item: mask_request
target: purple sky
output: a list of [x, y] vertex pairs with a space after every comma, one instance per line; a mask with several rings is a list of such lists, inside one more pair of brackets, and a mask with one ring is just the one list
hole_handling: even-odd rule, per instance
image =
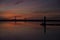
[[[60, 15], [60, 5], [59, 5], [60, 3], [59, 3], [59, 0], [0, 0], [0, 13], [1, 15], [0, 15], [1, 17], [5, 17], [5, 16], [8, 17], [7, 14], [10, 16], [14, 14], [15, 17], [15, 14], [18, 14], [19, 15], [22, 16], [21, 18], [23, 18], [26, 17], [27, 18], [28, 17], [28, 18], [38, 18], [42, 16], [47, 16], [47, 17], [56, 17], [56, 16]], [[2, 15], [2, 16], [1, 16]]]

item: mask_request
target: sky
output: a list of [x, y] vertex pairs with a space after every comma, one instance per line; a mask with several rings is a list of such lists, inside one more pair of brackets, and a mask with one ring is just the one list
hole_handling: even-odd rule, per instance
[[11, 19], [15, 17], [13, 16], [17, 16], [17, 19], [25, 19], [23, 18], [30, 19], [40, 19], [44, 16], [45, 16], [50, 19], [54, 19], [52, 18], [59, 19], [60, 17], [60, 4], [59, 0], [0, 0], [0, 19], [2, 19], [6, 18]]

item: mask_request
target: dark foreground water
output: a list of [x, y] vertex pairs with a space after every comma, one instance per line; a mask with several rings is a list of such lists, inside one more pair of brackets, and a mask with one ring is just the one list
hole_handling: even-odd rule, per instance
[[60, 26], [47, 26], [46, 29], [46, 33], [44, 33], [44, 27], [40, 25], [42, 23], [40, 22], [15, 22], [17, 23], [11, 22], [0, 22], [0, 40], [60, 40]]

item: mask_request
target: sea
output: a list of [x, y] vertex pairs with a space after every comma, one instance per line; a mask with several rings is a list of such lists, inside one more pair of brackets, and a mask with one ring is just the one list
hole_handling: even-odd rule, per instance
[[[46, 30], [45, 31], [47, 32], [44, 32], [44, 26], [40, 24], [42, 24], [42, 22], [0, 22], [0, 40], [60, 40], [60, 26], [54, 26], [50, 25], [52, 26], [46, 25]], [[49, 23], [53, 23], [51, 22], [46, 22]], [[55, 21], [55, 23], [56, 23], [56, 22]], [[58, 23], [59, 23], [59, 22], [58, 21]]]

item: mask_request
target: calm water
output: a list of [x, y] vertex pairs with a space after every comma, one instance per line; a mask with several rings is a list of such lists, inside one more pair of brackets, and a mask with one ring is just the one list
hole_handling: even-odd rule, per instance
[[15, 22], [17, 23], [11, 22], [0, 22], [0, 40], [60, 40], [60, 26], [49, 26], [45, 27], [48, 28], [46, 30], [46, 34], [44, 34], [44, 27], [40, 25], [42, 23], [40, 22]]

